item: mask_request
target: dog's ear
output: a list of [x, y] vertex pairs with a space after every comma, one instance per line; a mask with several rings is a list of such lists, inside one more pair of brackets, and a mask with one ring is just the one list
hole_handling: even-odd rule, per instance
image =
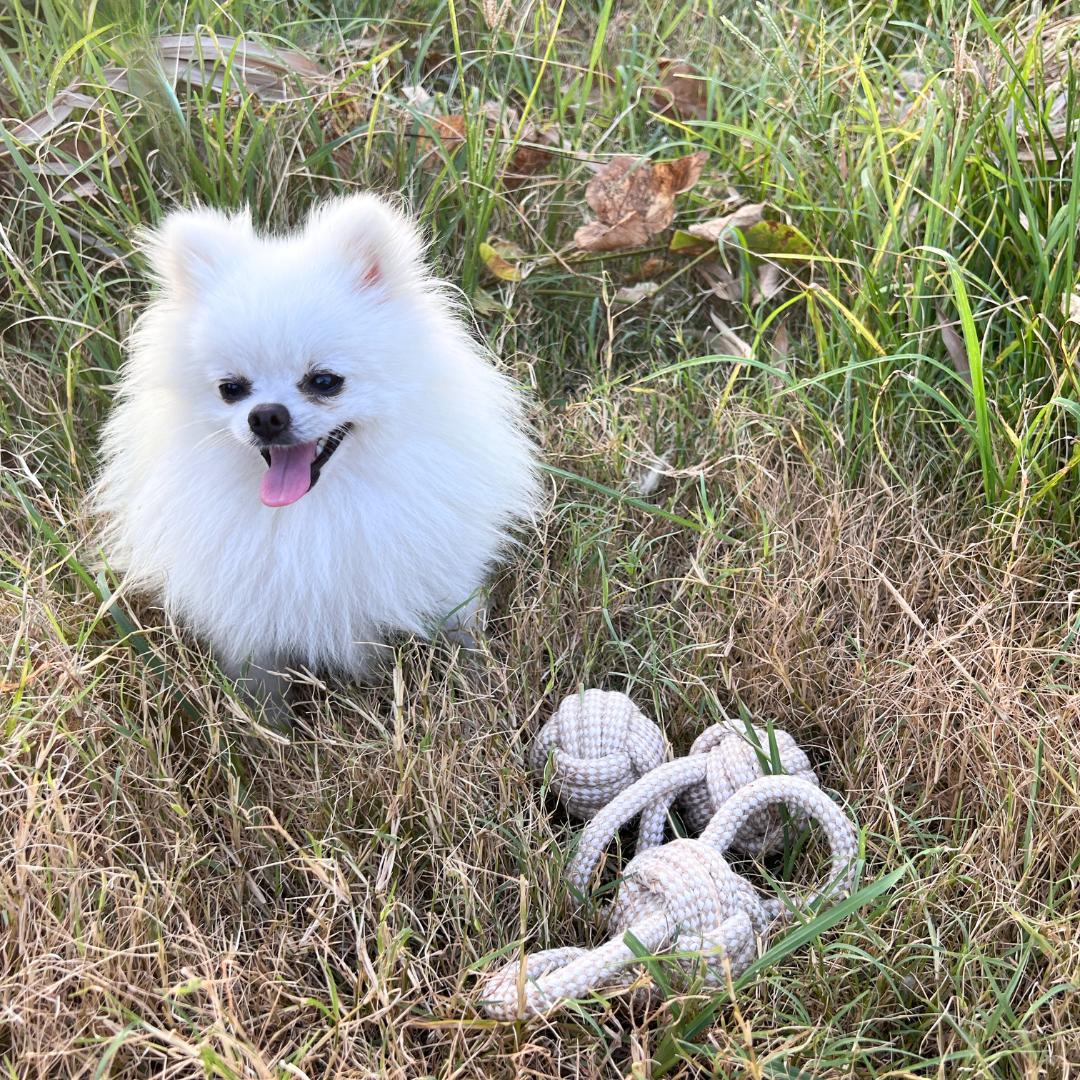
[[165, 289], [179, 299], [194, 300], [206, 294], [227, 268], [234, 263], [240, 252], [254, 238], [250, 215], [244, 211], [231, 217], [216, 210], [201, 208], [171, 213], [156, 230], [147, 236], [146, 247], [152, 267]]
[[330, 203], [314, 213], [309, 220], [305, 235], [323, 250], [340, 256], [351, 285], [358, 291], [377, 290], [390, 294], [401, 292], [424, 278], [422, 258], [423, 245], [415, 225], [388, 202], [372, 194], [361, 194]]

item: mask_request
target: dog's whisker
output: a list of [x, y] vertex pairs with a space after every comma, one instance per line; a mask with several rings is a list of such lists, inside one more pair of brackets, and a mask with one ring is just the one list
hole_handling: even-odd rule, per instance
[[193, 445], [192, 449], [198, 449], [214, 442], [224, 445], [231, 437], [231, 432], [229, 428], [221, 428], [209, 433]]

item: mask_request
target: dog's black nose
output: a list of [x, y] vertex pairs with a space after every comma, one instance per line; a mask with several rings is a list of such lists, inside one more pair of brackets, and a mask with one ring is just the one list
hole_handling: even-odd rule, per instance
[[279, 437], [286, 432], [290, 425], [291, 418], [288, 409], [282, 404], [273, 403], [260, 405], [251, 410], [248, 417], [249, 428], [255, 436], [264, 441], [269, 442]]

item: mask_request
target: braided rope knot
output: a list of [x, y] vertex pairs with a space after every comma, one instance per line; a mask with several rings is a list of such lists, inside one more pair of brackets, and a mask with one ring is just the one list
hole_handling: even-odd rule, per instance
[[830, 884], [849, 885], [856, 845], [853, 828], [838, 807], [819, 788], [796, 776], [765, 776], [744, 787], [717, 812], [700, 840], [678, 839], [635, 855], [622, 873], [619, 892], [609, 914], [613, 938], [596, 949], [558, 949], [541, 952], [497, 970], [486, 980], [481, 993], [488, 1016], [505, 1020], [542, 1013], [563, 999], [584, 997], [598, 988], [625, 985], [633, 980], [635, 954], [626, 941], [627, 930], [653, 954], [676, 947], [694, 955], [678, 961], [685, 971], [703, 966], [706, 984], [723, 982], [725, 959], [734, 978], [745, 972], [755, 958], [758, 935], [764, 935], [771, 921], [786, 911], [778, 901], [764, 901], [750, 882], [733, 872], [722, 853], [751, 817], [764, 807], [783, 801], [824, 825], [832, 856]]
[[[682, 818], [691, 832], [700, 833], [720, 807], [738, 790], [764, 775], [758, 750], [744, 734], [726, 724], [715, 724], [702, 733], [691, 746], [689, 756], [706, 755], [705, 780], [687, 787], [679, 797], [678, 805]], [[732, 845], [733, 849], [752, 855], [767, 854], [782, 847], [782, 825], [778, 806], [770, 806], [750, 818]], [[783, 771], [817, 785], [818, 781], [807, 756], [786, 731], [775, 729], [773, 733]], [[767, 756], [769, 746], [768, 732], [755, 726], [754, 733]]]
[[762, 931], [768, 921], [764, 908], [750, 884], [731, 871], [721, 853], [697, 840], [681, 839], [640, 853], [627, 865], [610, 920], [613, 939], [596, 949], [553, 949], [530, 955], [525, 962], [510, 962], [487, 979], [482, 990], [486, 1013], [497, 1019], [508, 1020], [542, 1013], [563, 999], [584, 997], [597, 988], [625, 985], [633, 981], [635, 954], [624, 939], [628, 930], [650, 953], [662, 952], [677, 943], [679, 947], [716, 950], [706, 959], [706, 967], [722, 974], [722, 957], [727, 956], [735, 976], [749, 966], [755, 951], [755, 930]]
[[[481, 992], [487, 1015], [505, 1020], [542, 1013], [563, 999], [584, 997], [597, 988], [631, 983], [636, 955], [627, 943], [627, 931], [653, 954], [676, 947], [693, 955], [679, 960], [682, 969], [704, 969], [706, 983], [722, 982], [727, 964], [734, 978], [747, 970], [770, 923], [791, 913], [781, 897], [765, 900], [749, 882], [734, 872], [723, 856], [727, 850], [769, 852], [778, 831], [780, 803], [786, 805], [796, 820], [816, 819], [825, 832], [832, 857], [825, 890], [850, 888], [857, 851], [856, 832], [843, 810], [821, 790], [807, 758], [786, 732], [773, 732], [786, 774], [765, 775], [756, 749], [733, 730], [717, 724], [696, 740], [689, 757], [665, 762], [666, 746], [658, 729], [624, 695], [590, 691], [566, 701], [542, 729], [529, 754], [529, 765], [538, 771], [553, 753], [556, 769], [552, 785], [571, 813], [588, 820], [567, 871], [569, 882], [582, 896], [603, 853], [621, 826], [641, 814], [637, 852], [621, 874], [619, 892], [608, 913], [612, 939], [595, 949], [561, 948], [525, 955], [488, 975]], [[687, 821], [704, 829], [698, 839], [678, 839], [662, 844], [666, 811], [678, 796]], [[766, 732], [757, 730], [760, 744], [765, 745]]]
[[[528, 765], [534, 772], [543, 773], [549, 754], [553, 757], [552, 789], [571, 815], [584, 820], [590, 819], [617, 795], [666, 760], [668, 751], [666, 740], [657, 725], [643, 714], [628, 696], [621, 693], [590, 689], [565, 698], [558, 709], [541, 729], [528, 752]], [[661, 842], [666, 807], [644, 824], [642, 834]]]

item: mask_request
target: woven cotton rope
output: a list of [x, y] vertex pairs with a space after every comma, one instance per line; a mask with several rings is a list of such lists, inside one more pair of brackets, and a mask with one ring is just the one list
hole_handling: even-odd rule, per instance
[[[570, 813], [588, 821], [567, 872], [572, 887], [583, 893], [602, 855], [621, 826], [641, 814], [636, 854], [621, 873], [618, 894], [608, 913], [611, 940], [594, 950], [569, 947], [538, 952], [500, 968], [487, 978], [480, 993], [488, 1016], [506, 1020], [542, 1013], [562, 1000], [587, 996], [592, 990], [632, 982], [634, 954], [623, 938], [628, 930], [649, 951], [702, 954], [686, 965], [703, 965], [707, 983], [723, 981], [725, 959], [734, 978], [748, 968], [769, 925], [788, 911], [778, 898], [765, 899], [750, 882], [733, 871], [723, 856], [730, 849], [756, 854], [772, 851], [781, 835], [779, 805], [784, 804], [797, 820], [814, 819], [824, 829], [832, 860], [826, 888], [840, 893], [850, 886], [857, 852], [856, 832], [845, 813], [820, 787], [807, 758], [786, 732], [773, 731], [783, 774], [764, 775], [761, 750], [730, 726], [714, 725], [695, 742], [688, 757], [667, 762], [664, 735], [624, 694], [590, 690], [565, 700], [538, 735], [528, 754], [529, 767], [539, 772], [552, 762], [551, 787]], [[701, 836], [662, 843], [667, 812], [677, 798], [685, 821]], [[761, 749], [769, 747], [766, 732], [755, 729]]]

